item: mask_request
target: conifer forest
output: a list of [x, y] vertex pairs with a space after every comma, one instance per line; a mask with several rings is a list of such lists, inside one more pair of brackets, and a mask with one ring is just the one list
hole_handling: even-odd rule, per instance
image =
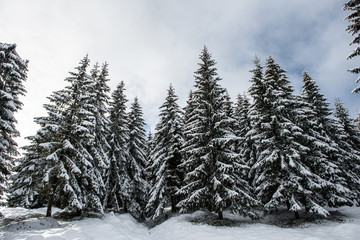
[[[163, 100], [154, 132], [148, 131], [139, 98], [127, 99], [126, 82], [122, 81], [112, 91], [108, 84], [110, 80], [108, 63], [92, 63], [88, 55], [83, 57], [64, 79], [66, 87], [53, 91], [44, 105], [47, 114], [34, 118], [38, 127], [35, 135], [27, 137], [29, 144], [23, 147], [21, 155], [15, 139], [20, 134], [17, 130], [15, 113], [21, 110], [23, 103], [18, 99], [27, 93], [23, 83], [28, 80], [28, 61], [21, 58], [14, 44], [0, 43], [0, 196], [7, 206], [30, 208], [47, 207], [47, 216], [52, 216], [52, 207], [62, 208], [68, 216], [80, 216], [90, 214], [101, 216], [108, 212], [128, 213], [140, 221], [155, 220], [168, 211], [181, 214], [202, 210], [213, 212], [221, 219], [225, 210], [254, 220], [284, 205], [298, 220], [300, 210], [323, 216], [329, 216], [328, 207], [360, 206], [360, 124], [358, 118], [354, 119], [339, 98], [331, 105], [310, 72], [303, 70], [300, 94], [295, 92], [292, 81], [287, 75], [286, 67], [278, 64], [274, 55], [265, 59], [253, 58], [249, 89], [237, 89], [239, 93], [236, 99], [231, 99], [227, 89], [222, 86], [223, 78], [218, 74], [217, 63], [206, 46], [201, 49], [185, 106], [180, 106], [175, 87], [170, 81], [167, 92], [157, 93]], [[347, 31], [354, 36], [352, 44], [357, 46], [348, 58], [359, 57], [359, 12], [360, 1], [350, 0], [343, 8], [351, 14], [347, 17], [349, 24]], [[358, 76], [360, 67], [348, 70]], [[360, 88], [356, 87], [353, 92], [357, 94]]]

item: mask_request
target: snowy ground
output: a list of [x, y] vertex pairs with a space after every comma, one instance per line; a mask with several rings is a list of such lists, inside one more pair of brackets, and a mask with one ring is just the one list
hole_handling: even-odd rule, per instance
[[[229, 219], [224, 223], [229, 226], [214, 226], [202, 223], [204, 221], [216, 225], [223, 224], [213, 219], [211, 215], [201, 212], [197, 212], [190, 215], [184, 215], [173, 217], [161, 224], [153, 228], [149, 229], [143, 224], [138, 223], [128, 214], [115, 215], [111, 214], [107, 214], [103, 219], [89, 218], [83, 220], [66, 222], [44, 217], [45, 209], [28, 210], [21, 208], [7, 208], [1, 207], [0, 211], [6, 217], [0, 220], [0, 239], [10, 240], [11, 239], [20, 239], [35, 240], [50, 239], [54, 240], [75, 239], [83, 240], [100, 239], [113, 240], [117, 239], [136, 240], [203, 240], [228, 240], [235, 239], [248, 240], [262, 239], [311, 240], [352, 239], [350, 240], [360, 239], [360, 208], [354, 208], [347, 207], [341, 208], [338, 212], [338, 216], [330, 220], [318, 219], [314, 221], [295, 222], [293, 226], [289, 228], [289, 219], [294, 216], [278, 215], [268, 216], [259, 222], [255, 223], [245, 219], [228, 215], [224, 215]], [[286, 227], [280, 227], [282, 223], [287, 223]]]

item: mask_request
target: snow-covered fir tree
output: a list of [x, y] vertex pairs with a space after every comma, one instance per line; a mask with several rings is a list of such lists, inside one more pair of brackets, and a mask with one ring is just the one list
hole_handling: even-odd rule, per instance
[[144, 211], [147, 201], [146, 197], [148, 190], [148, 184], [146, 178], [146, 170], [147, 162], [146, 151], [147, 147], [146, 142], [146, 132], [144, 128], [145, 124], [143, 117], [143, 113], [140, 105], [136, 97], [131, 105], [128, 115], [129, 139], [129, 158], [128, 163], [127, 170], [129, 174], [131, 182], [131, 188], [130, 202], [126, 202], [126, 210], [130, 213], [137, 218], [144, 219]]
[[150, 159], [150, 155], [152, 151], [154, 148], [154, 143], [153, 139], [154, 139], [153, 134], [150, 129], [149, 132], [147, 134], [147, 144], [146, 153], [148, 160], [148, 164], [150, 160], [149, 157]]
[[335, 104], [335, 110], [334, 115], [336, 119], [337, 126], [337, 130], [336, 134], [337, 142], [341, 150], [342, 160], [343, 160], [340, 164], [345, 178], [352, 193], [356, 193], [355, 200], [358, 205], [360, 202], [359, 198], [360, 196], [360, 132], [355, 124], [354, 120], [350, 118], [348, 110], [344, 107], [342, 102], [338, 99], [336, 99]]
[[177, 204], [181, 208], [181, 212], [186, 212], [205, 208], [218, 213], [220, 220], [223, 216], [223, 210], [230, 207], [231, 211], [239, 213], [247, 216], [256, 217], [252, 207], [258, 203], [251, 195], [249, 186], [247, 182], [239, 177], [235, 172], [241, 170], [237, 160], [238, 155], [231, 150], [231, 144], [235, 136], [230, 126], [232, 121], [224, 111], [225, 97], [225, 91], [219, 84], [220, 79], [216, 73], [215, 63], [205, 46], [200, 56], [199, 68], [195, 73], [195, 85], [196, 89], [193, 93], [191, 103], [194, 107], [185, 124], [185, 129], [186, 141], [182, 150], [186, 156], [185, 162], [181, 166], [186, 168], [185, 184], [177, 193], [184, 198]]
[[356, 117], [355, 117], [354, 121], [358, 129], [360, 130], [360, 112], [358, 112]]
[[[52, 158], [47, 159], [53, 150], [61, 147], [61, 123], [64, 119], [61, 110], [68, 98], [65, 92], [60, 91], [58, 92], [54, 92], [48, 99], [50, 100], [50, 104], [44, 104], [44, 107], [47, 112], [47, 116], [43, 117], [38, 117], [34, 120], [40, 127], [35, 136], [27, 137], [31, 144], [22, 148], [25, 150], [24, 157], [19, 160], [19, 164], [15, 169], [16, 174], [12, 176], [14, 180], [10, 190], [11, 194], [7, 204], [12, 207], [18, 206], [27, 207], [43, 206], [48, 199], [44, 189], [50, 189], [49, 178], [47, 168], [53, 164]], [[54, 164], [52, 167], [56, 168]]]
[[[49, 99], [51, 104], [44, 105], [48, 115], [34, 120], [40, 125], [40, 129], [35, 136], [30, 137], [31, 145], [26, 147], [25, 158], [19, 166], [20, 172], [14, 182], [13, 193], [23, 194], [29, 200], [34, 193], [41, 195], [48, 203], [48, 215], [51, 215], [51, 207], [53, 203], [57, 206], [78, 214], [84, 211], [94, 211], [103, 213], [103, 208], [101, 200], [104, 189], [104, 184], [102, 179], [101, 170], [105, 165], [97, 155], [96, 143], [96, 118], [95, 114], [100, 108], [93, 103], [97, 98], [95, 89], [94, 80], [86, 71], [89, 65], [89, 60], [87, 56], [81, 60], [76, 72], [70, 72], [70, 76], [65, 80], [70, 83], [64, 90], [54, 92]], [[25, 183], [31, 181], [36, 189], [22, 189]], [[93, 77], [96, 71], [96, 66], [92, 72]], [[25, 171], [31, 171], [35, 168], [31, 175]], [[15, 200], [19, 205], [22, 201]], [[28, 200], [22, 200], [26, 205]]]
[[[230, 130], [233, 134], [233, 138], [229, 141], [229, 147], [232, 152], [239, 154], [238, 150], [240, 139], [237, 134], [238, 128], [239, 128], [238, 123], [236, 119], [235, 110], [234, 105], [226, 89], [223, 90], [225, 90], [224, 95], [224, 99], [223, 108], [222, 110], [228, 119], [228, 126]], [[236, 159], [241, 159], [239, 155], [239, 158], [237, 157]]]
[[[232, 102], [230, 97], [226, 89], [224, 89], [224, 99], [223, 110], [224, 112], [228, 117], [232, 118], [234, 117], [234, 113], [233, 102]], [[237, 121], [233, 121], [230, 123], [234, 123]]]
[[[150, 187], [152, 186], [155, 181], [155, 177], [152, 173], [153, 171], [151, 167], [153, 164], [151, 157], [151, 153], [155, 146], [154, 143], [154, 138], [152, 133], [150, 129], [147, 135], [147, 142], [146, 155], [147, 159], [146, 172], [147, 176], [146, 177], [148, 183], [149, 189], [150, 192]], [[148, 194], [147, 198], [149, 198], [149, 193], [150, 195], [149, 191]]]
[[[43, 149], [40, 149], [42, 145], [34, 143], [31, 147], [29, 145], [27, 150], [28, 152], [25, 156], [17, 160], [17, 167], [14, 168], [15, 173], [11, 177], [13, 181], [8, 191], [9, 192], [9, 196], [7, 200], [7, 205], [10, 207], [17, 207], [32, 208], [43, 207], [48, 199], [43, 198], [43, 192], [40, 192], [44, 185], [42, 181], [43, 175], [44, 174], [42, 166], [44, 166], [44, 160], [39, 152], [43, 152]], [[32, 148], [35, 150], [32, 151], [28, 148]], [[31, 158], [26, 156], [30, 155], [32, 154]], [[37, 147], [41, 150], [36, 150]], [[34, 142], [33, 140], [30, 141]]]
[[50, 103], [43, 105], [47, 112], [47, 116], [35, 118], [35, 122], [41, 126], [35, 136], [27, 137], [32, 143], [28, 146], [24, 147], [25, 152], [24, 157], [17, 169], [17, 174], [11, 189], [11, 197], [9, 200], [9, 205], [16, 206], [32, 207], [40, 200], [48, 203], [47, 217], [51, 215], [52, 202], [56, 206], [73, 211], [82, 210], [82, 195], [78, 180], [81, 173], [78, 164], [74, 158], [70, 157], [70, 154], [76, 155], [77, 151], [72, 145], [67, 137], [68, 127], [67, 129], [65, 110], [68, 106], [70, 99], [69, 91], [64, 90], [55, 92], [49, 97]]
[[128, 146], [129, 138], [128, 117], [126, 111], [126, 104], [127, 100], [124, 92], [125, 88], [124, 82], [120, 82], [115, 90], [112, 94], [112, 98], [110, 102], [110, 127], [111, 133], [109, 142], [111, 147], [109, 155], [110, 161], [110, 165], [105, 174], [105, 184], [106, 188], [104, 200], [104, 207], [109, 210], [120, 211], [127, 207], [126, 205], [131, 201], [132, 189], [131, 179], [127, 168], [129, 160], [130, 159]]
[[146, 150], [147, 162], [147, 167], [146, 167], [148, 183], [151, 184], [152, 180], [149, 179], [152, 179], [151, 173], [151, 169], [150, 167], [152, 164], [150, 157], [151, 153], [155, 146], [154, 143], [154, 138], [153, 134], [150, 129], [147, 134], [147, 142], [146, 140], [147, 146]]
[[154, 147], [151, 152], [150, 157], [152, 165], [149, 167], [153, 180], [150, 191], [148, 203], [146, 208], [154, 220], [164, 212], [164, 208], [170, 206], [174, 213], [176, 210], [176, 206], [179, 200], [176, 193], [182, 185], [184, 172], [179, 166], [183, 161], [182, 156], [180, 152], [182, 144], [184, 143], [183, 130], [183, 125], [182, 112], [177, 103], [178, 98], [175, 94], [174, 89], [171, 84], [166, 98], [160, 109], [161, 111], [159, 116], [160, 118], [155, 130], [156, 130], [153, 142]]
[[183, 118], [184, 120], [182, 121], [186, 122], [189, 121], [190, 118], [192, 113], [193, 112], [195, 107], [193, 99], [193, 91], [190, 91], [189, 94], [188, 99], [186, 103], [186, 105], [183, 110]]
[[[186, 102], [186, 104], [182, 111], [183, 113], [183, 117], [182, 115], [184, 125], [183, 127], [183, 131], [184, 143], [181, 150], [181, 156], [182, 154], [184, 160], [190, 158], [191, 154], [192, 153], [183, 150], [186, 148], [186, 145], [190, 146], [196, 139], [191, 137], [191, 131], [185, 131], [186, 126], [189, 126], [190, 124], [194, 119], [195, 118], [192, 118], [195, 107], [196, 109], [196, 104], [193, 97], [194, 95], [192, 89], [189, 93], [188, 98]], [[175, 194], [180, 197], [178, 198], [182, 200], [185, 196], [180, 194], [180, 190]], [[180, 167], [186, 172], [186, 168], [185, 167], [181, 165]]]
[[95, 115], [97, 110], [95, 105], [93, 104], [93, 100], [97, 98], [94, 89], [94, 79], [86, 72], [90, 61], [87, 55], [81, 60], [80, 65], [76, 68], [77, 72], [70, 72], [70, 77], [64, 79], [71, 84], [65, 88], [70, 92], [71, 100], [69, 106], [65, 111], [66, 116], [69, 129], [68, 136], [70, 144], [79, 152], [74, 156], [70, 155], [77, 163], [81, 171], [81, 177], [78, 179], [83, 198], [83, 210], [88, 211], [94, 211], [103, 213], [102, 199], [102, 195], [104, 191], [104, 185], [101, 170], [106, 167], [106, 163], [103, 162], [103, 159], [97, 158], [97, 150], [95, 147], [96, 116]]
[[[344, 5], [343, 9], [347, 11], [351, 11], [351, 12], [345, 19], [349, 21], [350, 24], [348, 25], [346, 29], [354, 38], [350, 45], [356, 45], [356, 47], [355, 48], [347, 58], [347, 59], [351, 59], [360, 55], [360, 37], [359, 30], [360, 30], [359, 26], [360, 16], [359, 12], [360, 6], [360, 0], [350, 0]], [[348, 70], [352, 73], [359, 75], [360, 71], [360, 66], [356, 67]], [[358, 85], [353, 91], [353, 93], [357, 93], [360, 92], [360, 85]], [[358, 77], [356, 81], [356, 83], [360, 83], [360, 78]]]
[[355, 196], [348, 187], [348, 183], [344, 177], [345, 173], [342, 166], [344, 159], [343, 151], [339, 145], [338, 140], [336, 135], [340, 133], [340, 127], [335, 120], [331, 118], [331, 110], [325, 97], [320, 92], [320, 90], [316, 83], [305, 70], [303, 76], [303, 85], [301, 93], [301, 98], [305, 105], [301, 108], [305, 115], [301, 121], [302, 127], [311, 140], [307, 145], [310, 149], [304, 160], [308, 162], [308, 166], [312, 172], [322, 178], [326, 182], [322, 182], [320, 191], [314, 191], [314, 196], [318, 196], [319, 199], [323, 199], [323, 205], [328, 205], [334, 207], [345, 205], [351, 205]]
[[10, 44], [0, 43], [0, 201], [6, 191], [8, 183], [8, 177], [10, 174], [15, 158], [18, 155], [17, 144], [14, 138], [20, 135], [15, 126], [17, 121], [14, 115], [18, 110], [20, 110], [23, 105], [19, 97], [25, 94], [24, 82], [27, 78], [27, 62], [20, 57], [16, 51], [16, 44]]
[[108, 76], [108, 64], [106, 63], [103, 64], [100, 70], [98, 70], [98, 63], [96, 63], [90, 73], [92, 82], [92, 87], [91, 85], [89, 89], [92, 97], [89, 100], [92, 106], [91, 111], [94, 116], [95, 125], [94, 130], [94, 135], [95, 137], [94, 144], [91, 148], [92, 155], [96, 163], [100, 169], [104, 169], [108, 167], [109, 164], [108, 153], [110, 150], [110, 145], [108, 139], [110, 132], [110, 122], [107, 116], [109, 111], [107, 105], [108, 107], [109, 95], [110, 89], [107, 83], [109, 81]]
[[[239, 123], [238, 128], [242, 129], [241, 132], [238, 132], [238, 136], [243, 137], [244, 144], [248, 145], [248, 147], [243, 146], [241, 150], [241, 155], [246, 162], [251, 168], [255, 162], [257, 158], [257, 154], [256, 145], [252, 136], [257, 134], [254, 124], [259, 121], [260, 112], [264, 105], [264, 100], [262, 96], [265, 94], [265, 88], [263, 76], [263, 68], [260, 63], [260, 59], [257, 57], [255, 57], [254, 62], [255, 68], [249, 71], [252, 73], [252, 77], [250, 81], [252, 83], [248, 90], [248, 91], [252, 98], [252, 104], [248, 108], [245, 104], [245, 98], [238, 98], [236, 113], [237, 118]], [[250, 124], [250, 129], [246, 130], [245, 129], [247, 124]], [[253, 151], [251, 153], [247, 151]]]
[[335, 117], [342, 126], [347, 136], [346, 140], [349, 145], [349, 148], [354, 149], [352, 150], [359, 151], [360, 149], [360, 132], [354, 120], [350, 117], [348, 109], [344, 107], [342, 102], [337, 98], [335, 102], [335, 108], [334, 115]]
[[245, 162], [247, 166], [252, 166], [256, 159], [256, 147], [253, 140], [251, 138], [251, 133], [252, 127], [249, 113], [250, 111], [250, 104], [249, 100], [245, 94], [244, 95], [238, 94], [236, 105], [234, 111], [234, 117], [237, 121], [236, 128], [236, 134], [239, 140], [237, 145], [236, 152], [240, 154], [240, 158]]
[[[327, 215], [328, 213], [323, 207], [327, 205], [327, 197], [324, 193], [328, 192], [333, 186], [326, 176], [326, 172], [332, 172], [336, 171], [328, 160], [326, 152], [330, 152], [334, 150], [331, 142], [327, 136], [323, 134], [318, 122], [313, 120], [316, 118], [316, 113], [312, 104], [307, 101], [304, 97], [304, 89], [299, 97], [299, 95], [294, 96], [296, 101], [296, 105], [294, 109], [295, 114], [294, 119], [295, 123], [303, 130], [302, 137], [298, 139], [302, 145], [307, 147], [306, 155], [305, 153], [302, 157], [302, 161], [311, 173], [306, 181], [307, 184], [312, 192], [311, 198], [307, 197], [304, 197], [302, 203], [306, 211], [316, 212], [323, 215]], [[304, 88], [308, 87], [309, 80], [312, 81], [310, 77], [306, 71], [304, 71], [303, 76]]]
[[326, 210], [321, 207], [322, 202], [318, 202], [318, 199], [313, 197], [313, 191], [321, 187], [319, 184], [322, 178], [312, 172], [307, 164], [303, 161], [303, 157], [308, 154], [309, 148], [303, 144], [304, 132], [296, 123], [295, 118], [297, 114], [297, 98], [294, 97], [292, 88], [287, 78], [284, 70], [276, 63], [272, 57], [268, 57], [266, 68], [264, 75], [260, 74], [261, 69], [258, 62], [254, 62], [257, 66], [253, 72], [253, 85], [251, 88], [250, 93], [254, 100], [252, 107], [251, 121], [253, 122], [253, 129], [250, 137], [255, 141], [257, 152], [257, 156], [256, 161], [252, 167], [250, 172], [255, 192], [264, 205], [266, 211], [275, 208], [281, 204], [287, 204], [289, 210], [294, 212], [296, 217], [299, 217], [298, 212], [303, 207], [309, 205], [311, 211], [326, 215]]
[[[191, 121], [193, 121], [192, 115], [195, 108], [195, 102], [193, 98], [193, 93], [191, 90], [189, 93], [188, 99], [186, 103], [186, 105], [183, 109], [183, 119], [184, 127], [185, 129], [185, 123], [187, 123], [186, 125], [189, 125]], [[190, 135], [190, 131], [188, 136], [185, 130], [184, 132], [184, 139], [187, 145], [190, 145], [190, 141], [194, 140]], [[186, 159], [189, 157], [189, 156], [186, 151], [182, 151], [183, 158]]]

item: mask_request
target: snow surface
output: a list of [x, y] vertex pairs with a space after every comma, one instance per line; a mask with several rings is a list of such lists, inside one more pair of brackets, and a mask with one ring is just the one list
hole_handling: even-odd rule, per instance
[[[150, 229], [134, 220], [129, 214], [107, 214], [103, 219], [89, 218], [82, 220], [67, 222], [44, 217], [45, 209], [28, 210], [21, 208], [9, 208], [1, 207], [0, 210], [6, 218], [0, 219], [0, 239], [9, 240], [15, 239], [38, 240], [49, 239], [53, 240], [76, 239], [86, 240], [101, 239], [111, 240], [116, 239], [123, 240], [193, 240], [226, 240], [239, 239], [246, 240], [265, 239], [318, 240], [322, 239], [331, 240], [339, 239], [350, 240], [360, 239], [360, 208], [352, 207], [344, 207], [339, 210], [342, 215], [342, 221], [328, 221], [324, 220], [316, 224], [315, 223], [291, 228], [282, 228], [274, 225], [268, 224], [263, 221], [259, 223], [252, 223], [244, 218], [242, 223], [231, 227], [217, 227], [209, 225], [191, 222], [188, 219], [195, 219], [205, 214], [202, 212], [196, 212], [191, 215], [187, 214], [174, 217], [155, 227]], [[224, 215], [230, 219], [236, 219], [241, 222], [241, 218], [233, 216]]]

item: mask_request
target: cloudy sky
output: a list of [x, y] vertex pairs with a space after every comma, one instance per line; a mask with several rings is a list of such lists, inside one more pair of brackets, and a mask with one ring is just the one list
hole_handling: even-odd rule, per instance
[[[170, 83], [174, 85], [181, 107], [185, 104], [188, 94], [194, 83], [193, 72], [197, 69], [198, 57], [205, 44], [216, 61], [219, 75], [223, 78], [222, 85], [227, 88], [233, 99], [239, 94], [248, 90], [250, 76], [249, 70], [253, 68], [252, 58], [259, 56], [264, 64], [266, 59], [270, 54], [286, 70], [296, 92], [300, 92], [302, 71], [306, 69], [317, 82], [323, 94], [332, 102], [338, 96], [354, 117], [359, 109], [357, 105], [360, 95], [350, 94], [355, 85], [355, 77], [345, 70], [358, 64], [358, 60], [347, 61], [346, 57], [352, 50], [348, 45], [352, 38], [345, 30], [348, 23], [342, 19], [348, 14], [341, 9], [346, 0], [232, 0], [122, 0], [0, 0], [0, 43], [17, 43], [17, 50], [22, 58], [30, 60], [29, 66], [28, 79], [25, 85], [28, 92], [22, 99], [24, 104], [23, 110], [18, 113], [18, 129], [23, 137], [33, 135], [39, 127], [33, 123], [33, 117], [46, 115], [41, 105], [47, 102], [46, 98], [53, 91], [61, 89], [65, 86], [64, 80], [84, 56], [88, 53], [92, 64], [108, 61], [111, 80], [109, 84], [113, 90], [122, 79], [126, 86], [126, 94], [130, 102], [137, 95], [143, 107], [145, 120], [152, 130], [156, 125], [159, 107], [163, 102]], [[27, 142], [21, 138], [17, 141], [21, 147]]]

